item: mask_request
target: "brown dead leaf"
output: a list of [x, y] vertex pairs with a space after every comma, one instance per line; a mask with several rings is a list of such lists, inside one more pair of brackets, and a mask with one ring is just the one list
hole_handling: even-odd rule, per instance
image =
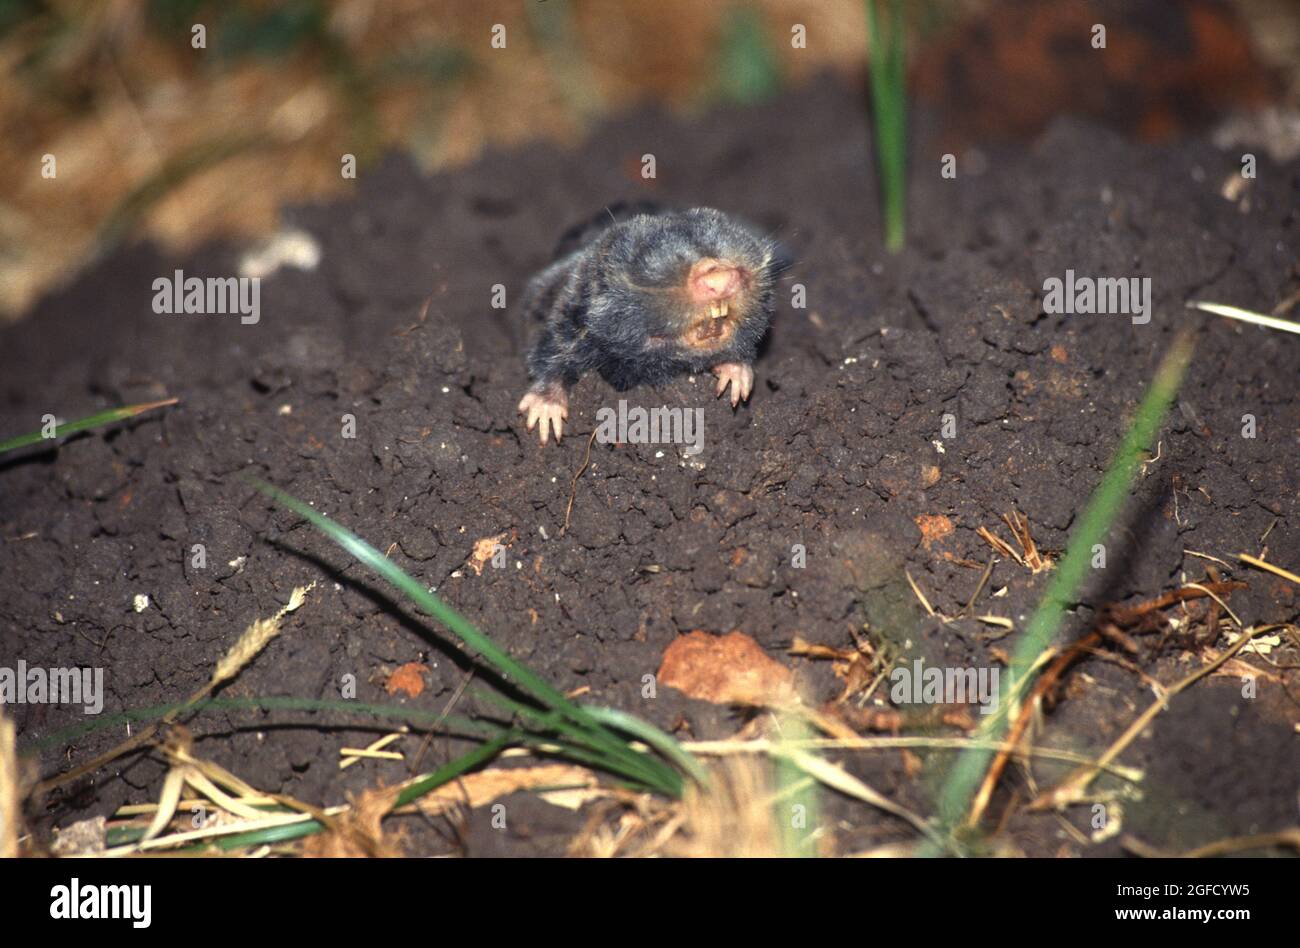
[[419, 696], [425, 688], [424, 676], [429, 672], [428, 666], [418, 662], [410, 662], [399, 667], [389, 676], [385, 684], [388, 694], [393, 695], [402, 692], [413, 698]]
[[719, 704], [737, 704], [763, 707], [788, 705], [796, 698], [792, 671], [768, 656], [752, 638], [737, 630], [719, 638], [699, 629], [676, 639], [666, 650], [658, 675], [660, 683], [679, 690], [690, 697]]

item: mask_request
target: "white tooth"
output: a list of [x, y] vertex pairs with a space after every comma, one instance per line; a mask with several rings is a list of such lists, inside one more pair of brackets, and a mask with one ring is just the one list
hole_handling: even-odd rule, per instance
[[725, 301], [723, 301], [719, 304], [720, 308], [720, 316], [724, 317], [728, 315], [729, 311], [729, 304]]

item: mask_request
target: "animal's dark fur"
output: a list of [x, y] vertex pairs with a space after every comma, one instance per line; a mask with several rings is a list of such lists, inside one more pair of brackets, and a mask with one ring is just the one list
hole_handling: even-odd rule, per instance
[[[751, 363], [772, 316], [775, 273], [779, 267], [776, 244], [709, 207], [684, 211], [635, 215], [620, 221], [615, 213], [570, 232], [560, 246], [568, 251], [529, 282], [521, 298], [524, 313], [542, 324], [526, 360], [535, 391], [574, 384], [583, 373], [595, 369], [619, 392], [640, 384], [659, 384], [680, 373], [705, 371], [721, 363]], [[728, 261], [746, 272], [746, 283], [734, 297], [727, 338], [714, 345], [690, 335], [709, 323], [707, 310], [690, 299], [686, 289], [692, 266], [702, 258]]]

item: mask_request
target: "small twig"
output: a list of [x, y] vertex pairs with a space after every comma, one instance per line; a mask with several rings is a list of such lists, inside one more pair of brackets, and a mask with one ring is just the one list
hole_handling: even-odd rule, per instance
[[996, 755], [974, 799], [966, 824], [971, 827], [977, 826], [980, 821], [1005, 768], [1013, 753], [1018, 749], [1041, 699], [1053, 688], [1070, 666], [1103, 640], [1099, 631], [1092, 631], [1058, 656], [1035, 683], [1026, 701], [1022, 703], [1019, 714], [1007, 736], [1004, 747]]
[[474, 676], [474, 670], [471, 666], [444, 707], [437, 720], [429, 727], [428, 732], [410, 768], [410, 773], [415, 774], [420, 770], [423, 759], [438, 729], [463, 695]]
[[1119, 738], [1092, 764], [1077, 771], [1057, 787], [1040, 795], [1027, 806], [1030, 811], [1057, 809], [1077, 801], [1090, 783], [1101, 773], [1101, 768], [1111, 763], [1134, 740], [1156, 715], [1167, 708], [1169, 700], [1224, 664], [1248, 643], [1268, 629], [1254, 629], [1242, 635], [1240, 639], [1215, 660], [1200, 668], [1170, 687], [1136, 718]]
[[1300, 852], [1300, 827], [1292, 827], [1275, 832], [1223, 839], [1186, 851], [1180, 855], [1168, 853], [1129, 835], [1123, 836], [1121, 843], [1126, 850], [1144, 858], [1167, 858], [1174, 855], [1183, 858], [1202, 858], [1234, 854], [1240, 852], [1275, 847], [1288, 846]]
[[975, 603], [991, 575], [993, 569], [998, 560], [995, 555], [990, 557], [989, 561], [975, 589], [966, 605], [958, 615], [961, 616], [968, 614], [973, 608]]
[[[1094, 650], [1105, 638], [1099, 630], [1095, 629], [1072, 645], [1056, 658], [1034, 685], [1008, 735], [1007, 742], [1010, 747], [1016, 747], [1027, 730], [1035, 709], [1044, 696], [1050, 692], [1074, 663]], [[1245, 583], [1229, 581], [1217, 583], [1198, 584], [1197, 588], [1184, 587], [1132, 607], [1113, 607], [1103, 610], [1111, 625], [1121, 626], [1130, 625], [1149, 614], [1188, 599], [1203, 598], [1209, 595], [1247, 587]], [[1002, 751], [995, 757], [975, 798], [967, 823], [970, 827], [978, 824], [1010, 757], [1010, 752]]]
[[1199, 583], [1189, 583], [1188, 588], [1198, 589], [1203, 591], [1215, 601], [1232, 619], [1239, 629], [1243, 627], [1240, 619], [1231, 609], [1224, 600], [1205, 586]]
[[1272, 316], [1283, 317], [1300, 302], [1300, 289], [1280, 301], [1271, 311]]
[[401, 337], [408, 334], [421, 326], [426, 322], [428, 310], [432, 299], [432, 295], [426, 297], [416, 322], [404, 328], [400, 328], [392, 332], [392, 336]]
[[594, 429], [588, 442], [585, 459], [582, 465], [572, 478], [571, 491], [567, 507], [563, 526], [560, 535], [565, 535], [569, 526], [571, 513], [576, 496], [576, 490], [578, 481], [589, 465], [590, 461], [592, 445], [598, 432]]
[[1198, 584], [1198, 588], [1185, 586], [1131, 607], [1112, 607], [1106, 610], [1110, 619], [1116, 624], [1122, 626], [1131, 625], [1149, 613], [1162, 610], [1176, 603], [1192, 599], [1203, 598], [1212, 593], [1220, 594], [1238, 589], [1248, 588], [1249, 584], [1239, 581], [1224, 581], [1202, 584]]

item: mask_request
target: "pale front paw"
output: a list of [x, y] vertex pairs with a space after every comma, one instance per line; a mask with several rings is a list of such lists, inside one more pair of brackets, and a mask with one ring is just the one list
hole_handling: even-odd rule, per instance
[[553, 429], [557, 445], [562, 439], [563, 420], [568, 417], [567, 396], [563, 388], [556, 386], [549, 386], [541, 388], [530, 389], [521, 400], [517, 410], [526, 416], [526, 427], [530, 431], [540, 423], [539, 433], [541, 445], [545, 445], [548, 441], [549, 432]]
[[710, 369], [718, 378], [715, 396], [720, 396], [730, 384], [731, 389], [730, 400], [734, 409], [740, 401], [748, 399], [752, 389], [754, 377], [754, 373], [751, 365], [740, 363], [722, 363]]

